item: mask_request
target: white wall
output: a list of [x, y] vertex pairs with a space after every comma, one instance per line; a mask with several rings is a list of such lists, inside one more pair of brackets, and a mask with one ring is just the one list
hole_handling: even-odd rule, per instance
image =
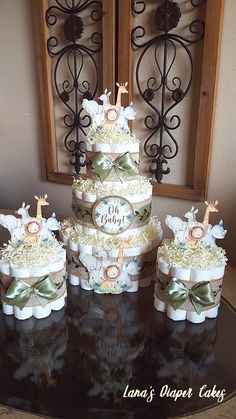
[[[0, 70], [1, 97], [0, 102], [0, 207], [5, 208], [15, 208], [24, 200], [34, 205], [33, 195], [48, 192], [51, 209], [66, 215], [70, 215], [71, 191], [70, 186], [56, 184], [45, 181], [42, 147], [42, 136], [37, 68], [35, 53], [35, 37], [31, 10], [33, 0], [0, 0], [0, 49], [1, 53]], [[225, 0], [225, 6], [218, 92], [216, 107], [212, 157], [210, 173], [208, 199], [214, 199], [218, 198], [220, 202], [220, 217], [224, 218], [225, 224], [229, 231], [228, 236], [224, 243], [229, 255], [231, 264], [236, 266], [236, 260], [234, 256], [234, 242], [236, 238], [236, 223], [234, 215], [236, 202], [236, 187], [235, 164], [236, 155], [235, 122], [236, 100], [236, 59], [235, 55], [236, 35], [236, 0]], [[157, 214], [163, 223], [166, 213], [182, 215], [192, 203], [187, 201], [153, 197], [153, 213]], [[204, 204], [199, 204], [203, 212]]]
[[24, 200], [34, 204], [33, 195], [47, 192], [49, 196], [52, 210], [62, 213], [70, 214], [71, 189], [67, 186], [50, 183], [42, 179], [46, 177], [43, 172], [42, 133], [41, 125], [37, 67], [35, 49], [35, 36], [33, 24], [32, 7], [33, 0], [0, 0], [0, 49], [1, 53], [0, 70], [1, 97], [0, 102], [0, 143], [1, 147], [0, 162], [0, 207], [4, 208], [15, 207]]

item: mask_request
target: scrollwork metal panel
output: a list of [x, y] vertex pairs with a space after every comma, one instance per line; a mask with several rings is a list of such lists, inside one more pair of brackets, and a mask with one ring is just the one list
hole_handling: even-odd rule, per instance
[[[193, 20], [188, 27], [190, 33], [195, 38], [187, 38], [172, 30], [178, 27], [181, 17], [181, 9], [179, 4], [171, 0], [165, 0], [159, 2], [154, 15], [151, 16], [155, 21], [155, 27], [158, 33], [153, 37], [144, 42], [139, 41], [147, 35], [144, 26], [138, 26], [134, 27], [131, 33], [131, 40], [133, 47], [140, 51], [135, 70], [136, 81], [139, 93], [148, 106], [151, 108], [151, 113], [144, 118], [145, 126], [149, 132], [144, 144], [144, 149], [145, 153], [151, 160], [150, 171], [158, 183], [162, 182], [163, 176], [169, 174], [168, 160], [175, 158], [178, 152], [178, 144], [173, 132], [177, 130], [181, 123], [181, 118], [176, 112], [177, 105], [183, 101], [190, 89], [193, 77], [194, 66], [190, 46], [199, 41], [204, 37], [204, 22], [200, 20]], [[185, 54], [185, 59], [188, 70], [187, 75], [184, 79], [178, 76], [172, 76], [177, 59], [180, 52]], [[141, 68], [143, 63], [152, 53], [154, 57], [155, 68], [149, 71], [153, 73], [143, 82]], [[146, 2], [133, 0], [131, 4], [132, 10], [134, 14], [143, 14], [146, 10]], [[198, 7], [204, 2], [200, 0], [190, 0], [191, 7]]]
[[[65, 148], [73, 157], [70, 162], [74, 167], [76, 173], [80, 173], [81, 167], [85, 166], [84, 155], [84, 137], [86, 134], [86, 129], [90, 124], [90, 118], [84, 111], [81, 106], [83, 98], [90, 99], [94, 97], [98, 89], [99, 75], [97, 63], [94, 56], [102, 49], [102, 34], [96, 30], [90, 35], [89, 44], [87, 39], [83, 41], [85, 25], [90, 25], [101, 20], [102, 14], [102, 4], [101, 0], [65, 0], [63, 1], [55, 0], [50, 2], [45, 17], [48, 27], [52, 29], [58, 24], [60, 28], [57, 35], [51, 35], [47, 42], [47, 48], [50, 56], [54, 61], [54, 66], [52, 78], [55, 91], [60, 101], [67, 110], [63, 117], [64, 126], [66, 130], [64, 138], [64, 144]], [[84, 75], [83, 71], [85, 60], [89, 70]], [[86, 22], [81, 13], [86, 11]], [[66, 78], [61, 81], [62, 74], [66, 74]]]

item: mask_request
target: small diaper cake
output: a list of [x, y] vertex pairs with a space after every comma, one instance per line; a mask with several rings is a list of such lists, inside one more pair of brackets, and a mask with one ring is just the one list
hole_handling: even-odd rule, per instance
[[4, 314], [13, 315], [18, 319], [23, 320], [33, 316], [38, 319], [48, 317], [52, 310], [60, 310], [65, 304], [66, 293], [65, 272], [66, 253], [62, 246], [54, 236], [53, 231], [59, 230], [60, 224], [56, 217], [54, 212], [51, 217], [46, 219], [42, 217], [42, 206], [49, 205], [47, 201], [47, 195], [34, 198], [37, 200], [37, 212], [36, 217], [31, 217], [28, 211], [31, 206], [23, 204], [17, 211], [19, 218], [12, 215], [8, 215], [0, 214], [0, 225], [9, 230], [12, 239], [0, 249], [0, 283], [1, 291], [0, 296], [2, 303]]
[[197, 209], [193, 208], [185, 214], [186, 222], [180, 218], [167, 215], [165, 223], [174, 232], [174, 239], [164, 240], [158, 250], [157, 259], [157, 281], [155, 286], [154, 299], [155, 297], [154, 306], [158, 311], [167, 312], [167, 316], [173, 320], [188, 320], [194, 323], [201, 323], [207, 318], [213, 318], [217, 317], [220, 302], [222, 285], [225, 268], [227, 260], [224, 250], [216, 245], [216, 239], [223, 239], [228, 231], [224, 229], [222, 219], [218, 224], [214, 225], [209, 224], [209, 216], [211, 212], [218, 212], [217, 206], [219, 201], [209, 203], [205, 200], [206, 210], [202, 223], [196, 220]]

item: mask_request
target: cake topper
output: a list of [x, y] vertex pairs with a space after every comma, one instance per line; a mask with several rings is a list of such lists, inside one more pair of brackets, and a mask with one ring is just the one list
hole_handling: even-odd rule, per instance
[[15, 212], [22, 217], [18, 218], [12, 215], [8, 215], [0, 214], [0, 224], [9, 231], [12, 239], [18, 240], [22, 242], [36, 241], [38, 237], [45, 239], [51, 237], [52, 237], [52, 232], [60, 229], [60, 222], [56, 218], [55, 212], [48, 219], [42, 218], [42, 206], [46, 206], [50, 204], [47, 201], [48, 195], [46, 194], [43, 196], [34, 196], [37, 201], [37, 206], [36, 217], [31, 217], [28, 211], [31, 205], [27, 205], [23, 201], [22, 206]]
[[174, 238], [175, 242], [181, 246], [186, 245], [191, 245], [204, 244], [210, 246], [210, 247], [215, 246], [216, 239], [223, 239], [228, 231], [224, 230], [223, 223], [222, 219], [217, 225], [212, 226], [209, 222], [209, 216], [211, 212], [218, 212], [217, 206], [218, 204], [218, 199], [214, 202], [209, 202], [205, 201], [206, 208], [202, 223], [196, 220], [196, 216], [198, 209], [193, 208], [185, 214], [185, 218], [189, 221], [184, 221], [180, 218], [167, 215], [165, 221], [167, 226], [172, 230], [174, 234]]
[[118, 87], [117, 97], [116, 104], [112, 105], [110, 102], [110, 98], [111, 92], [105, 89], [103, 94], [97, 98], [104, 104], [100, 105], [94, 100], [83, 99], [82, 106], [90, 116], [92, 121], [92, 125], [100, 126], [107, 125], [111, 126], [116, 124], [128, 130], [128, 120], [135, 120], [136, 114], [132, 101], [128, 106], [124, 108], [121, 104], [121, 98], [122, 94], [128, 93], [127, 86], [128, 82], [124, 83], [115, 83]]

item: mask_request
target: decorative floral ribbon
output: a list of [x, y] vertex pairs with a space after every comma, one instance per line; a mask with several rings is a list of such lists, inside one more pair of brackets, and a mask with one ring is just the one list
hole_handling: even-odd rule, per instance
[[54, 300], [57, 296], [57, 291], [58, 287], [54, 283], [48, 274], [47, 276], [41, 278], [32, 286], [28, 285], [22, 280], [18, 278], [14, 278], [10, 286], [7, 290], [5, 294], [6, 297], [11, 300], [9, 305], [16, 305], [22, 310], [25, 306], [29, 300], [32, 295], [36, 298], [42, 307], [46, 307], [48, 302]]
[[195, 285], [189, 290], [184, 283], [180, 280], [176, 279], [172, 279], [168, 285], [165, 291], [165, 296], [167, 300], [171, 303], [175, 310], [177, 309], [189, 298], [197, 313], [200, 314], [204, 309], [204, 308], [214, 304], [214, 296], [213, 291], [211, 285], [209, 281], [204, 281], [200, 282]]
[[126, 180], [131, 176], [137, 174], [138, 165], [133, 159], [129, 152], [127, 152], [119, 156], [113, 161], [105, 154], [101, 152], [96, 153], [91, 162], [92, 166], [92, 172], [98, 175], [102, 182], [107, 178], [113, 168], [118, 176], [122, 182]]

